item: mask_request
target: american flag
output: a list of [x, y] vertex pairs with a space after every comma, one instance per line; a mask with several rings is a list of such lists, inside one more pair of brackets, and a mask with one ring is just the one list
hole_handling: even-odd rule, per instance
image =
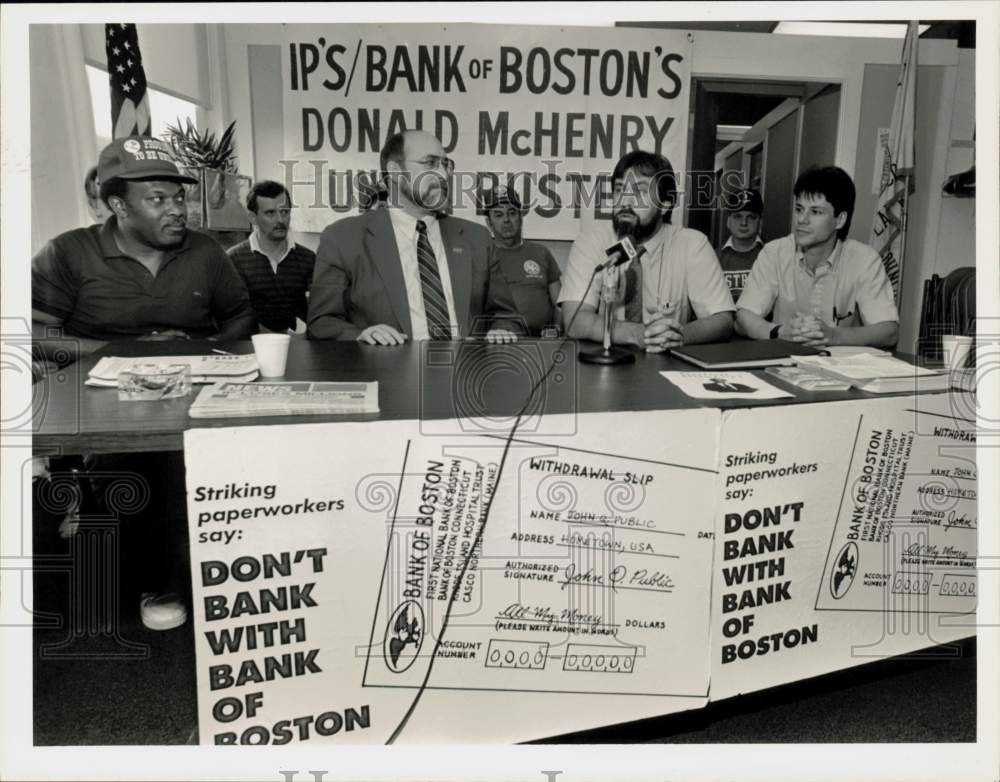
[[114, 139], [131, 136], [152, 136], [146, 77], [142, 65], [136, 24], [106, 24], [106, 50], [110, 84], [112, 132]]

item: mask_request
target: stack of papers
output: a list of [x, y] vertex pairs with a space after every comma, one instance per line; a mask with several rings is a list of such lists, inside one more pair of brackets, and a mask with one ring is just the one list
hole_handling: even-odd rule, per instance
[[890, 393], [947, 390], [951, 384], [948, 370], [933, 370], [921, 368], [890, 356], [860, 354], [843, 357], [801, 356], [797, 361], [799, 366], [847, 383], [860, 390], [875, 393]]
[[122, 372], [129, 371], [137, 365], [153, 365], [165, 367], [170, 365], [185, 364], [190, 367], [191, 382], [201, 384], [225, 381], [244, 382], [252, 381], [258, 377], [258, 365], [254, 354], [238, 355], [211, 354], [213, 355], [187, 356], [117, 357], [102, 357], [88, 374], [86, 385], [102, 387], [117, 387], [117, 377]]
[[194, 418], [243, 417], [314, 414], [362, 414], [379, 412], [377, 382], [265, 382], [254, 383], [223, 382], [202, 389], [189, 409], [189, 415]]
[[837, 391], [846, 390], [852, 387], [850, 383], [826, 374], [821, 371], [800, 366], [798, 367], [770, 367], [764, 370], [766, 374], [772, 375], [798, 388], [810, 391]]

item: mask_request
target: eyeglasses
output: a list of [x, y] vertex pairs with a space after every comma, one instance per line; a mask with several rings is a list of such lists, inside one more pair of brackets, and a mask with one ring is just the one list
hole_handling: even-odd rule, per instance
[[429, 155], [421, 159], [407, 159], [408, 162], [414, 162], [419, 164], [428, 170], [434, 170], [440, 167], [448, 174], [453, 173], [455, 168], [455, 162], [451, 159], [447, 157]]

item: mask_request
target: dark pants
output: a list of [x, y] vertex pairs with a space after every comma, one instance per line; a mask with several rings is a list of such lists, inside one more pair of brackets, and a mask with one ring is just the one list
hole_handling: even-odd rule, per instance
[[119, 521], [121, 559], [123, 570], [142, 592], [178, 592], [184, 596], [190, 595], [190, 562], [188, 541], [184, 464], [182, 451], [99, 455], [88, 458], [84, 480], [90, 490], [89, 503], [86, 491], [81, 513], [82, 520], [92, 513], [101, 516], [111, 516]]

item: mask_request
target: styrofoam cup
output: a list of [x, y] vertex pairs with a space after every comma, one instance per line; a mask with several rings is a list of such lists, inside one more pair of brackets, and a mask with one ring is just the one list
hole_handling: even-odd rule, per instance
[[973, 346], [973, 337], [969, 336], [953, 335], [944, 335], [942, 338], [942, 344], [945, 364], [952, 371], [964, 368], [969, 355]]
[[285, 374], [290, 338], [288, 334], [267, 333], [252, 335], [252, 341], [261, 377], [280, 377]]

